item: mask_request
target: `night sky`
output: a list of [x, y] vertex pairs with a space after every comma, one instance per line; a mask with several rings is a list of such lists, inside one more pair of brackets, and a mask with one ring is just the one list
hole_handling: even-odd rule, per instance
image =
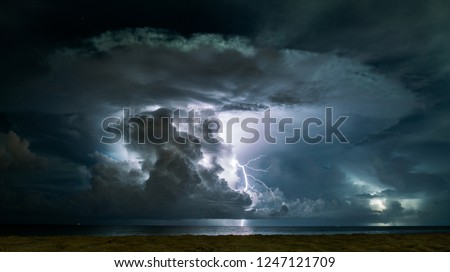
[[[450, 225], [450, 187], [450, 2], [445, 0], [411, 1], [382, 0], [372, 1], [343, 0], [299, 1], [236, 0], [152, 1], [37, 1], [2, 1], [0, 11], [0, 209], [0, 223], [102, 223], [111, 221], [128, 224], [141, 220], [220, 219], [262, 219], [282, 224], [289, 221], [299, 225]], [[302, 141], [295, 144], [257, 142], [252, 144], [239, 143], [238, 138], [249, 136], [244, 132], [234, 132], [231, 143], [207, 144], [200, 140], [186, 143], [138, 144], [133, 136], [130, 143], [102, 144], [102, 121], [109, 117], [123, 118], [123, 108], [130, 109], [133, 116], [160, 118], [180, 109], [185, 113], [192, 108], [203, 118], [261, 118], [268, 108], [275, 118], [292, 117], [295, 121], [290, 128], [297, 126], [307, 117], [324, 118], [326, 107], [332, 108], [334, 117], [348, 116], [340, 128], [350, 143], [341, 142], [309, 144]], [[171, 129], [172, 136], [188, 135], [187, 131]], [[195, 126], [195, 132], [203, 133], [201, 126]]]

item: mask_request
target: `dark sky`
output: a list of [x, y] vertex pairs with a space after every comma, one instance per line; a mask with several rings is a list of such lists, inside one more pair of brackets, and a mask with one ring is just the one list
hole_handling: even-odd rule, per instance
[[[101, 222], [112, 219], [127, 224], [136, 219], [206, 219], [210, 218], [294, 220], [300, 224], [363, 225], [450, 225], [448, 209], [450, 202], [450, 114], [450, 35], [449, 2], [444, 0], [424, 1], [358, 1], [354, 0], [304, 1], [210, 1], [25, 1], [0, 4], [0, 29], [3, 37], [0, 46], [0, 223], [56, 223]], [[270, 108], [276, 118], [293, 117], [296, 125], [307, 117], [324, 118], [325, 107], [333, 107], [335, 117], [349, 116], [341, 129], [351, 143], [321, 143], [313, 145], [302, 142], [293, 145], [264, 143], [244, 144], [234, 141], [245, 134], [233, 133], [233, 143], [213, 145], [190, 143], [183, 145], [172, 142], [161, 145], [133, 143], [108, 145], [100, 143], [102, 120], [110, 116], [120, 117], [124, 108], [130, 108], [133, 114], [157, 118], [175, 109], [195, 109], [204, 117], [216, 117], [223, 121], [235, 117], [262, 117], [264, 110]]]

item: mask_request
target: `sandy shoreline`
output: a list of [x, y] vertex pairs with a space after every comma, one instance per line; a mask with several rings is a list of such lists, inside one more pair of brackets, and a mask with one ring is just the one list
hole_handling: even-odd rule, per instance
[[18, 252], [22, 251], [69, 252], [78, 251], [82, 252], [89, 251], [122, 251], [126, 252], [143, 251], [157, 252], [162, 251], [293, 251], [450, 251], [450, 233], [442, 234], [362, 234], [312, 235], [260, 235], [238, 236], [229, 235], [223, 236], [136, 236], [114, 237], [66, 236], [0, 236], [0, 251], [9, 251]]

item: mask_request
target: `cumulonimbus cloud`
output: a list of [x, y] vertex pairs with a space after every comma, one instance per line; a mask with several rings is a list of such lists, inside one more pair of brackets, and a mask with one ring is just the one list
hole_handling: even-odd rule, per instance
[[[250, 41], [241, 37], [201, 34], [186, 37], [160, 30], [141, 28], [106, 33], [85, 41], [84, 46], [77, 48], [64, 48], [49, 56], [50, 74], [37, 80], [36, 85], [42, 89], [48, 100], [57, 99], [59, 104], [36, 100], [37, 105], [45, 105], [49, 111], [68, 113], [76, 112], [90, 119], [89, 129], [104, 118], [121, 111], [124, 107], [133, 108], [136, 115], [153, 115], [169, 109], [184, 108], [195, 108], [209, 116], [224, 114], [237, 115], [247, 112], [260, 112], [268, 108], [281, 109], [283, 114], [297, 114], [303, 111], [315, 112], [331, 105], [337, 113], [352, 116], [349, 131], [354, 138], [360, 139], [393, 126], [410, 113], [417, 103], [416, 97], [399, 83], [380, 74], [357, 60], [329, 54], [283, 49], [258, 48]], [[388, 220], [371, 208], [370, 199], [358, 197], [358, 194], [373, 192], [353, 181], [351, 175], [356, 167], [367, 162], [357, 149], [339, 146], [318, 147], [311, 152], [311, 147], [297, 146], [288, 150], [285, 145], [266, 148], [271, 155], [267, 161], [276, 165], [268, 176], [268, 189], [255, 180], [254, 191], [244, 192], [223, 176], [222, 171], [239, 171], [230, 161], [253, 151], [242, 151], [226, 145], [209, 146], [171, 143], [161, 146], [148, 144], [142, 145], [112, 146], [110, 152], [102, 145], [103, 154], [97, 152], [93, 157], [96, 162], [90, 169], [90, 189], [78, 193], [71, 201], [73, 207], [80, 205], [76, 212], [70, 208], [66, 210], [79, 216], [118, 216], [159, 218], [262, 217], [280, 217], [301, 218], [322, 216], [351, 217], [352, 213], [369, 216], [367, 220]], [[385, 201], [384, 212], [392, 206], [398, 216], [405, 210], [393, 197]], [[339, 157], [345, 149], [353, 168], [341, 168]], [[119, 149], [134, 156], [117, 155]], [[232, 173], [236, 179], [242, 179], [242, 173]], [[332, 161], [332, 166], [322, 166], [325, 160]], [[318, 188], [322, 189], [322, 193], [310, 193]], [[283, 184], [276, 184], [275, 180], [282, 180]], [[286, 160], [299, 163], [294, 166]], [[201, 165], [206, 159], [208, 167]]]

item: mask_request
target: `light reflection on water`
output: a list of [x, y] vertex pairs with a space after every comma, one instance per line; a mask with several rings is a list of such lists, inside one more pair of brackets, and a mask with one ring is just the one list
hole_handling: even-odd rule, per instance
[[0, 226], [0, 236], [9, 235], [36, 235], [49, 236], [56, 235], [73, 236], [77, 235], [86, 236], [158, 236], [167, 235], [171, 236], [184, 235], [206, 235], [210, 236], [227, 235], [309, 235], [352, 234], [358, 233], [373, 234], [410, 233], [450, 233], [450, 227], [376, 227], [372, 226], [360, 227], [338, 227], [334, 226], [322, 227], [288, 226], [245, 226], [248, 222], [240, 220], [238, 226], [137, 226], [91, 225], [30, 225]]
[[[199, 226], [181, 227], [172, 226], [162, 227], [131, 227], [125, 231], [123, 226], [121, 226], [116, 229], [112, 227], [108, 232], [108, 236], [138, 235], [207, 235], [211, 236], [228, 235], [256, 235], [254, 234], [270, 235], [272, 231], [268, 228], [264, 230], [258, 227], [246, 226], [207, 226], [203, 227]], [[282, 231], [278, 233], [278, 234], [282, 234]]]

